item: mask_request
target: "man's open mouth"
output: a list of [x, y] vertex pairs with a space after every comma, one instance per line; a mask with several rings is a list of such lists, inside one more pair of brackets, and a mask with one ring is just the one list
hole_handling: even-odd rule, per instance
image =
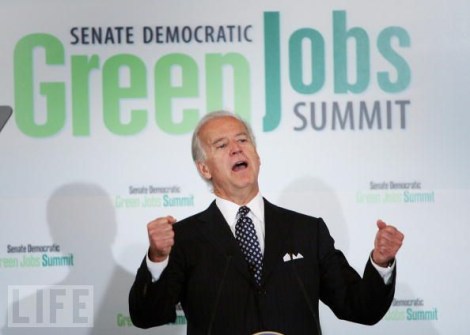
[[238, 161], [240, 162], [236, 162], [232, 167], [232, 171], [236, 172], [237, 171], [243, 170], [243, 169], [247, 168], [248, 164], [246, 161]]

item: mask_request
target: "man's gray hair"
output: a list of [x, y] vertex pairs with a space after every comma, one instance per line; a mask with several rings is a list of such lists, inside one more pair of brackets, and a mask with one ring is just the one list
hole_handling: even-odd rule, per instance
[[227, 111], [221, 110], [222, 111], [217, 111], [206, 114], [199, 122], [193, 132], [191, 147], [193, 160], [195, 163], [200, 162], [205, 162], [206, 156], [199, 137], [199, 133], [201, 128], [208, 122], [215, 119], [229, 116], [234, 118], [238, 120], [243, 124], [252, 143], [256, 146], [255, 139], [253, 132], [249, 124], [245, 121], [239, 116], [233, 113]]

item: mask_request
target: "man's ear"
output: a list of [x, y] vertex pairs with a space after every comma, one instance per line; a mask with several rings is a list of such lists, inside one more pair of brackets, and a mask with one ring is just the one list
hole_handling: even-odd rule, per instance
[[209, 169], [207, 165], [203, 162], [197, 162], [196, 165], [198, 170], [200, 174], [204, 179], [211, 180], [212, 177]]

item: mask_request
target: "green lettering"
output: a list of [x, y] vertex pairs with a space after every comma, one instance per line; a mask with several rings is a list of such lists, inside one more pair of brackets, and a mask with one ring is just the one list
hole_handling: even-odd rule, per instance
[[159, 127], [164, 131], [171, 134], [184, 134], [193, 130], [199, 120], [198, 109], [182, 109], [180, 117], [181, 121], [177, 122], [172, 118], [173, 112], [173, 104], [175, 98], [193, 98], [197, 97], [199, 92], [198, 79], [198, 67], [195, 61], [189, 56], [182, 54], [170, 54], [160, 58], [156, 64], [154, 72], [156, 121]]
[[72, 97], [72, 123], [73, 135], [78, 136], [86, 136], [90, 135], [90, 99], [89, 95], [90, 91], [89, 82], [90, 72], [94, 69], [99, 69], [99, 58], [96, 54], [90, 57], [86, 56], [72, 56], [71, 60], [72, 66], [72, 79], [71, 83]]
[[45, 120], [39, 124], [35, 117], [36, 110], [34, 98], [35, 92], [34, 77], [34, 52], [36, 48], [41, 48], [45, 53], [45, 63], [48, 65], [64, 65], [64, 48], [61, 42], [56, 37], [46, 34], [32, 34], [24, 37], [19, 41], [15, 47], [14, 54], [14, 76], [15, 98], [15, 115], [18, 128], [25, 134], [32, 137], [44, 137], [51, 136], [57, 133], [64, 127], [66, 110], [65, 107], [65, 84], [61, 82], [41, 82], [39, 85], [39, 92], [46, 100]]
[[224, 69], [229, 66], [232, 70], [233, 78], [233, 84], [234, 112], [242, 117], [246, 121], [250, 122], [251, 107], [250, 84], [250, 70], [248, 61], [241, 55], [237, 53], [230, 53], [225, 55], [217, 54], [210, 54], [206, 55], [206, 86], [207, 108], [210, 111], [219, 110], [224, 108], [224, 83], [223, 77]]
[[394, 93], [400, 92], [404, 90], [409, 86], [411, 79], [411, 71], [410, 67], [404, 58], [399, 55], [391, 46], [393, 38], [397, 38], [400, 47], [410, 47], [410, 37], [405, 29], [398, 27], [390, 27], [385, 29], [379, 34], [378, 41], [378, 48], [380, 52], [384, 57], [387, 60], [396, 68], [396, 80], [394, 81], [389, 77], [391, 77], [389, 73], [384, 71], [378, 73], [378, 84], [385, 92]]
[[[325, 44], [322, 36], [317, 30], [304, 28], [298, 30], [291, 36], [289, 44], [289, 67], [290, 81], [293, 88], [298, 92], [304, 94], [312, 94], [319, 91], [323, 87], [325, 80]], [[305, 72], [303, 68], [303, 62], [302, 43], [304, 39], [309, 40], [311, 49], [311, 75], [310, 73], [311, 78], [309, 84], [304, 84], [304, 77]]]
[[[121, 100], [145, 98], [147, 90], [146, 81], [147, 83], [145, 64], [137, 56], [126, 54], [122, 54], [111, 57], [104, 63], [103, 70], [103, 104], [104, 122], [107, 128], [113, 133], [119, 135], [133, 135], [138, 133], [144, 129], [147, 123], [147, 111], [143, 109], [129, 110], [129, 121], [125, 123], [122, 119], [121, 110]], [[123, 70], [127, 70], [128, 84], [122, 84], [123, 80], [121, 75]]]
[[281, 118], [281, 97], [280, 48], [280, 17], [279, 12], [266, 12], [264, 15], [264, 44], [265, 80], [265, 103], [266, 113], [263, 119], [263, 131], [271, 131], [275, 129], [279, 126]]
[[[349, 92], [358, 93], [365, 91], [369, 84], [370, 78], [370, 51], [368, 35], [364, 29], [357, 27], [347, 30], [346, 25], [346, 11], [334, 11], [333, 16], [334, 51], [334, 81], [335, 93], [345, 93]], [[355, 39], [356, 79], [356, 83], [348, 83], [348, 39]]]

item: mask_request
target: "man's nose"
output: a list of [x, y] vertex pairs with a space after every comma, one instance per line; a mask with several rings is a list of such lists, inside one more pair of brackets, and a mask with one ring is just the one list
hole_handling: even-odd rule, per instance
[[243, 151], [240, 144], [236, 141], [231, 141], [230, 146], [230, 151], [232, 155], [237, 154]]

